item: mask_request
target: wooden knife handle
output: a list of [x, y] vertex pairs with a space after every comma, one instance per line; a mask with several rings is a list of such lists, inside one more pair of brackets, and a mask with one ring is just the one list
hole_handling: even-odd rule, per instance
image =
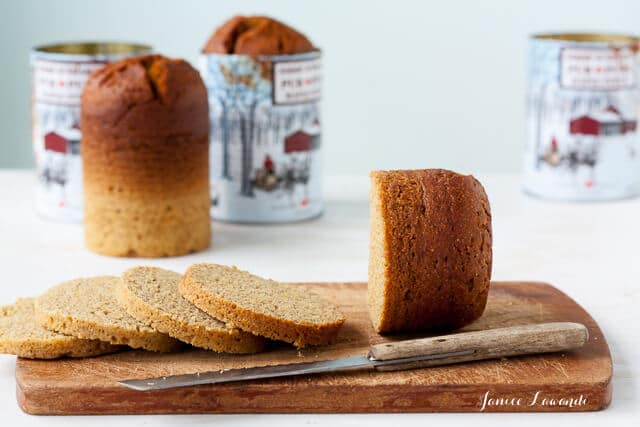
[[[443, 355], [443, 357], [428, 360], [403, 362], [375, 367], [380, 371], [389, 371], [410, 369], [490, 359], [529, 354], [563, 351], [581, 347], [588, 341], [588, 330], [584, 325], [576, 323], [560, 322], [517, 326], [462, 333], [412, 340], [408, 340], [382, 344], [371, 346], [369, 354], [370, 359], [377, 361], [390, 361], [399, 359], [416, 358], [422, 356], [432, 356]], [[445, 356], [449, 353], [462, 353], [466, 354]]]

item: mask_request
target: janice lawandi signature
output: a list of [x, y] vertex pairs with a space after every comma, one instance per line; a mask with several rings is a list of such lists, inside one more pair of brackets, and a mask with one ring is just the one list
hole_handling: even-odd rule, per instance
[[484, 411], [488, 408], [495, 407], [515, 407], [552, 406], [572, 408], [586, 405], [587, 399], [581, 394], [577, 396], [552, 396], [543, 394], [541, 391], [537, 391], [529, 397], [517, 397], [501, 395], [502, 396], [493, 396], [488, 390], [481, 398], [481, 407], [480, 411]]

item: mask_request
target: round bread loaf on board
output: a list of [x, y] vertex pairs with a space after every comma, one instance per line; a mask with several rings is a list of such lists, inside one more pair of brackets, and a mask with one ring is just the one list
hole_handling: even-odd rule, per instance
[[285, 284], [259, 277], [233, 267], [203, 263], [190, 266], [180, 282], [180, 291], [185, 298], [209, 314], [248, 332], [272, 339], [293, 343], [298, 349], [306, 346], [328, 344], [334, 341], [345, 319], [335, 305], [301, 287], [291, 284]]
[[489, 290], [492, 262], [492, 239], [491, 216], [488, 198], [481, 184], [474, 177], [461, 175], [447, 170], [423, 170], [375, 171], [371, 173], [372, 183], [370, 205], [370, 244], [368, 298], [369, 311], [375, 329], [378, 333], [458, 328], [480, 317], [484, 310]]
[[302, 34], [284, 23], [265, 16], [236, 16], [225, 23], [217, 29], [205, 45], [202, 51], [204, 53], [256, 55], [278, 55], [305, 53], [315, 50], [313, 44]]
[[13, 354], [23, 358], [42, 359], [50, 359], [62, 357], [86, 357], [112, 353], [124, 348], [120, 346], [115, 346], [103, 341], [82, 339], [54, 332], [42, 327], [34, 318], [34, 298], [21, 298], [11, 305], [0, 307], [0, 353], [7, 354]]
[[176, 272], [153, 267], [135, 267], [128, 270], [122, 275], [118, 294], [119, 300], [130, 315], [158, 330], [180, 340], [199, 347], [219, 352], [236, 353], [255, 353], [264, 349], [268, 341], [263, 338], [231, 327], [202, 311], [181, 296], [178, 287], [182, 276]]
[[175, 256], [207, 248], [211, 241], [209, 179], [209, 124], [207, 92], [199, 73], [185, 61], [154, 55], [131, 58], [109, 64], [91, 74], [82, 93], [81, 111], [85, 241], [89, 249], [106, 255], [154, 257]]
[[116, 293], [120, 278], [112, 276], [77, 279], [65, 282], [51, 288], [35, 300], [35, 312], [37, 321], [46, 328], [54, 331], [86, 339], [97, 339], [109, 342], [113, 344], [125, 344], [135, 348], [141, 348], [152, 351], [167, 352], [180, 349], [180, 342], [152, 328], [130, 316], [117, 300]]

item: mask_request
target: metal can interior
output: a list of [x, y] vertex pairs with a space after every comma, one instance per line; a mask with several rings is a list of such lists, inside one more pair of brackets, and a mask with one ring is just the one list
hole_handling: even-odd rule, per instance
[[72, 55], [105, 56], [128, 56], [145, 53], [151, 51], [151, 46], [142, 44], [119, 42], [82, 42], [78, 43], [59, 43], [34, 47], [33, 51], [51, 54]]
[[634, 36], [619, 34], [597, 33], [539, 33], [531, 36], [531, 38], [541, 40], [550, 40], [570, 42], [604, 43], [611, 44], [621, 44], [636, 43], [640, 42], [640, 38]]

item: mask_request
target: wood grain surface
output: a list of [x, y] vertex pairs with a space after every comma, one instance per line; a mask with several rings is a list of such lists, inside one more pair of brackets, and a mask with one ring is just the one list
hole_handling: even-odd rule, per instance
[[485, 315], [461, 331], [469, 331], [546, 322], [576, 322], [585, 324], [589, 331], [589, 343], [574, 351], [393, 372], [362, 371], [200, 386], [143, 392], [128, 389], [117, 384], [117, 380], [153, 377], [213, 370], [330, 359], [366, 353], [371, 345], [429, 336], [425, 334], [379, 336], [372, 330], [366, 307], [366, 283], [331, 283], [299, 284], [339, 304], [347, 318], [337, 343], [331, 346], [298, 350], [288, 346], [275, 344], [265, 353], [246, 356], [229, 355], [191, 349], [179, 353], [161, 354], [142, 351], [130, 351], [93, 358], [50, 361], [18, 359], [16, 365], [17, 402], [25, 412], [33, 414], [137, 414], [160, 413], [254, 413], [409, 412], [515, 412], [538, 411], [587, 411], [605, 409], [611, 401], [611, 358], [604, 336], [593, 319], [569, 297], [548, 284], [533, 282], [493, 282]]

